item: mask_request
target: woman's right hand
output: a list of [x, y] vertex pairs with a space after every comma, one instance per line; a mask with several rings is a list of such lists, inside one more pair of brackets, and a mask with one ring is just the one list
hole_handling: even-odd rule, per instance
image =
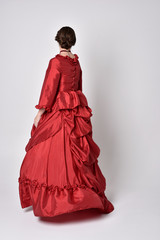
[[37, 114], [34, 119], [34, 124], [36, 128], [37, 126], [39, 121], [41, 117], [40, 113], [39, 115]]

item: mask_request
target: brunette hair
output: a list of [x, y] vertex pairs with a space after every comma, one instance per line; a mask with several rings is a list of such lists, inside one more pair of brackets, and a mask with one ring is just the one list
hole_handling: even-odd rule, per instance
[[74, 45], [75, 45], [76, 41], [76, 36], [74, 31], [71, 27], [67, 26], [65, 26], [61, 28], [57, 33], [55, 37], [55, 40], [60, 44], [61, 48], [69, 49], [70, 48]]

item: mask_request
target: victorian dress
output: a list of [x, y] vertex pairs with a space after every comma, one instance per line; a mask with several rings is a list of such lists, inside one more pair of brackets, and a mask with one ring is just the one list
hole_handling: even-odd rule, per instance
[[106, 188], [106, 180], [102, 173], [98, 164], [98, 157], [100, 153], [100, 149], [94, 141], [92, 137], [92, 126], [91, 122], [92, 110], [89, 106], [86, 98], [82, 91], [82, 70], [78, 59], [78, 55], [74, 54], [75, 58], [58, 54], [49, 60], [48, 66], [45, 75], [38, 103], [35, 107], [37, 109], [45, 108], [45, 112], [41, 116], [39, 121], [37, 127], [33, 124], [31, 128], [30, 137], [25, 148], [26, 153], [21, 165], [18, 179], [20, 204], [23, 209], [31, 205], [35, 216], [51, 217], [65, 213], [92, 208], [97, 208], [103, 213], [109, 213], [114, 210], [114, 206], [107, 198], [104, 192]]

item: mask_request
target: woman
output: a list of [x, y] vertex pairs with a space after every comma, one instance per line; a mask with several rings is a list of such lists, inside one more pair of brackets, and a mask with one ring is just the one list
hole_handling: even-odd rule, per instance
[[50, 217], [62, 214], [90, 208], [96, 208], [105, 213], [109, 213], [113, 211], [114, 207], [104, 194], [106, 186], [106, 181], [98, 165], [98, 157], [100, 153], [100, 149], [94, 141], [92, 137], [92, 126], [91, 122], [92, 110], [89, 106], [86, 98], [82, 91], [82, 72], [78, 58], [78, 55], [71, 52], [71, 47], [75, 45], [76, 39], [75, 33], [73, 29], [69, 27], [62, 27], [57, 33], [55, 40], [59, 43], [60, 53], [50, 59], [42, 87], [38, 104], [34, 107], [39, 109], [31, 129], [31, 136], [25, 148], [26, 154], [21, 165], [19, 179], [19, 192], [21, 207], [24, 208], [32, 205], [35, 216], [43, 216]]

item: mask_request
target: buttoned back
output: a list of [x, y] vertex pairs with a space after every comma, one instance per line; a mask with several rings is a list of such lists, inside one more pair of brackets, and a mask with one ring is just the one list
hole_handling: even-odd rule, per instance
[[78, 84], [80, 77], [81, 68], [78, 59], [78, 57], [75, 53], [75, 57], [74, 59], [67, 56], [64, 56], [57, 54], [56, 57], [59, 61], [59, 70], [61, 74], [61, 76], [59, 84], [59, 91], [63, 91], [78, 90]]

